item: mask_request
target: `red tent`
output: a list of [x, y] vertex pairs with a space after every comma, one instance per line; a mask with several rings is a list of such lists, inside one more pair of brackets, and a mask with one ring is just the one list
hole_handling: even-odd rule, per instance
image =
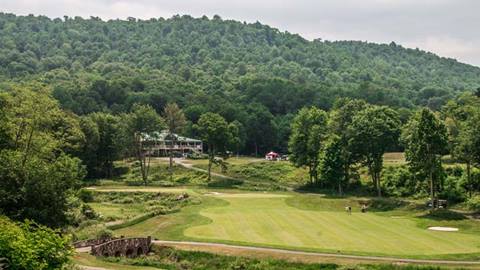
[[270, 152], [265, 155], [265, 159], [270, 160], [275, 160], [279, 158], [279, 154], [275, 152], [272, 151]]

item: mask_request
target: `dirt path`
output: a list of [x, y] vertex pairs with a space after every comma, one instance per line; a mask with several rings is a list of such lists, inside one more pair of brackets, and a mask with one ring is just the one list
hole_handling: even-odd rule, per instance
[[[185, 163], [183, 159], [179, 158], [174, 158], [174, 162], [188, 169], [189, 169], [201, 172], [208, 173], [208, 171], [207, 170], [196, 167], [193, 164], [189, 163]], [[231, 177], [221, 174], [213, 172], [211, 172], [211, 175], [215, 177], [226, 179], [242, 181], [244, 181], [244, 180]]]

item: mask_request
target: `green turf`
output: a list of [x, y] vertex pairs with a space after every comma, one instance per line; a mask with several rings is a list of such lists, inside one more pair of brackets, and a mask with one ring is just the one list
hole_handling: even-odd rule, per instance
[[139, 215], [145, 213], [146, 209], [144, 205], [140, 204], [124, 204], [102, 203], [91, 203], [89, 204], [95, 211], [95, 212], [103, 216], [107, 220], [127, 220]]
[[[367, 254], [418, 257], [468, 258], [470, 256], [461, 254], [472, 254], [474, 258], [480, 251], [480, 235], [474, 231], [448, 233], [429, 231], [424, 228], [429, 224], [442, 225], [444, 221], [417, 218], [397, 210], [363, 214], [358, 212], [358, 204], [351, 216], [343, 211], [344, 205], [353, 203], [349, 200], [337, 200], [318, 197], [319, 206], [313, 208], [305, 203], [309, 195], [293, 195], [293, 193], [237, 193], [203, 196], [203, 204], [185, 207], [181, 212], [166, 216], [156, 217], [136, 225], [116, 231], [117, 234], [128, 235], [151, 235], [160, 239], [195, 240], [246, 244], [250, 245], [278, 247], [292, 249], [312, 250], [358, 254]], [[457, 225], [467, 224], [474, 221], [460, 221]], [[294, 198], [300, 198], [299, 202]], [[452, 224], [448, 221], [446, 225]]]

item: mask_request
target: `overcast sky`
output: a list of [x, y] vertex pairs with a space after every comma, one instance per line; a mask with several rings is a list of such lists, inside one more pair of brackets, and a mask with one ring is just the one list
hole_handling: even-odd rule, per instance
[[419, 48], [447, 57], [455, 58], [462, 62], [480, 66], [480, 0], [75, 0], [74, 0], [0, 0], [0, 11], [23, 15], [32, 14], [53, 17], [63, 17], [63, 15], [88, 17], [93, 16], [109, 19], [133, 17], [145, 19], [155, 17], [167, 18], [177, 14], [187, 14], [197, 17], [204, 15], [211, 17], [217, 13], [223, 18], [251, 22], [259, 21], [281, 30], [299, 34], [308, 39], [320, 38], [325, 40], [359, 40], [384, 43], [393, 41], [406, 47]]

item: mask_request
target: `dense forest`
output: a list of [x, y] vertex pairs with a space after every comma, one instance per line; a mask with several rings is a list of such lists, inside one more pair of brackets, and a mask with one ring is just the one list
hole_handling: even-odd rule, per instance
[[[3, 88], [9, 88], [12, 84], [36, 81], [48, 86], [63, 108], [79, 115], [101, 112], [117, 114], [130, 111], [134, 103], [149, 104], [159, 113], [167, 103], [175, 102], [184, 110], [191, 127], [198, 120], [201, 114], [210, 111], [217, 112], [230, 122], [236, 120], [242, 124], [246, 140], [240, 151], [247, 154], [275, 149], [286, 153], [292, 115], [304, 106], [314, 105], [325, 110], [330, 109], [338, 96], [363, 99], [372, 104], [411, 109], [418, 105], [436, 110], [463, 91], [475, 91], [480, 85], [480, 68], [464, 64], [416, 49], [407, 49], [394, 43], [381, 45], [364, 42], [349, 41], [333, 42], [319, 40], [309, 41], [299, 36], [257, 23], [250, 24], [222, 19], [218, 16], [197, 18], [186, 16], [145, 20], [136, 19], [103, 21], [99, 18], [68, 17], [53, 19], [42, 16], [18, 16], [0, 13], [0, 79]], [[185, 134], [194, 136], [192, 128], [187, 128]]]

